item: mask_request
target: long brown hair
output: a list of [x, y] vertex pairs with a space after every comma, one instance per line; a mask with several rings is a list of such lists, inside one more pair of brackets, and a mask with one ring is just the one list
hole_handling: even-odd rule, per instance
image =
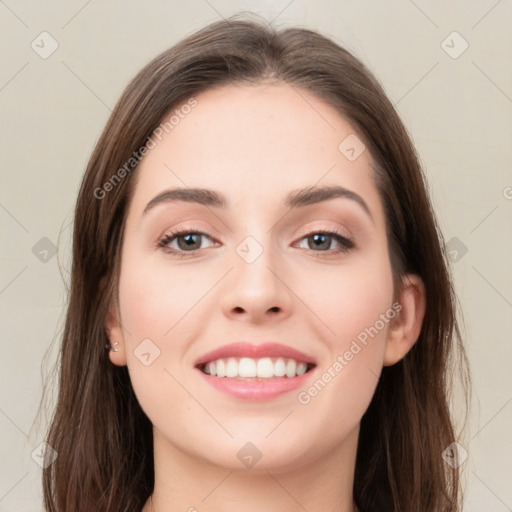
[[112, 365], [105, 347], [108, 342], [104, 326], [109, 305], [116, 300], [124, 226], [138, 164], [132, 158], [172, 109], [205, 90], [225, 84], [254, 84], [269, 79], [307, 90], [336, 109], [358, 131], [373, 158], [375, 179], [386, 214], [389, 251], [396, 291], [405, 272], [417, 273], [425, 284], [427, 303], [421, 334], [411, 351], [397, 364], [384, 368], [371, 404], [362, 419], [355, 474], [354, 499], [363, 512], [379, 504], [380, 510], [403, 512], [454, 512], [460, 508], [460, 470], [445, 463], [441, 453], [457, 438], [450, 412], [449, 391], [453, 361], [467, 383], [467, 364], [457, 320], [457, 301], [454, 293], [444, 243], [432, 209], [425, 180], [415, 149], [394, 107], [368, 68], [344, 48], [314, 31], [301, 28], [275, 29], [265, 22], [244, 15], [213, 23], [193, 34], [155, 58], [136, 75], [118, 101], [91, 156], [78, 195], [74, 219], [73, 254], [69, 301], [61, 348], [57, 403], [46, 441], [58, 452], [57, 460], [43, 472], [44, 501], [48, 512], [139, 512], [154, 488], [152, 425], [138, 403], [126, 368]]

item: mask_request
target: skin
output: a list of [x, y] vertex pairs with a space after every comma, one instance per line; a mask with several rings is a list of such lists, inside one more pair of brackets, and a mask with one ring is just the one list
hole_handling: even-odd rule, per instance
[[[394, 295], [383, 208], [375, 183], [368, 149], [352, 162], [337, 147], [355, 129], [331, 107], [304, 90], [283, 84], [263, 83], [253, 86], [223, 86], [197, 95], [198, 105], [146, 155], [140, 165], [124, 233], [118, 303], [112, 304], [105, 330], [120, 350], [110, 353], [112, 364], [127, 365], [138, 401], [154, 426], [155, 489], [143, 512], [177, 510], [257, 512], [262, 510], [355, 511], [352, 495], [354, 468], [360, 421], [371, 400], [383, 366], [396, 363], [410, 350], [419, 335], [425, 307], [424, 286], [417, 275], [404, 276], [405, 289], [399, 298]], [[318, 365], [304, 390], [349, 349], [352, 341], [398, 301], [403, 309], [307, 404], [298, 403], [298, 389], [260, 403], [235, 398], [213, 389], [194, 369], [194, 363], [201, 355], [231, 342], [246, 340], [256, 344], [270, 340], [291, 346], [315, 357]], [[339, 185], [358, 193], [370, 208], [373, 221], [356, 201], [339, 197], [291, 210], [282, 204], [289, 191], [312, 186]], [[172, 187], [203, 187], [223, 193], [230, 205], [225, 209], [179, 201], [158, 205], [142, 214], [148, 202], [161, 192]], [[196, 255], [180, 258], [155, 246], [162, 236], [179, 227], [207, 232]], [[307, 235], [333, 229], [354, 240], [356, 247], [341, 253], [335, 238], [324, 252], [308, 242]], [[235, 249], [248, 236], [254, 237], [264, 251], [253, 263], [247, 263]], [[142, 364], [133, 351], [148, 337], [161, 353], [149, 366]], [[247, 442], [253, 443], [263, 456], [251, 469], [244, 466], [236, 455]], [[184, 247], [183, 239], [169, 244], [177, 251]]]

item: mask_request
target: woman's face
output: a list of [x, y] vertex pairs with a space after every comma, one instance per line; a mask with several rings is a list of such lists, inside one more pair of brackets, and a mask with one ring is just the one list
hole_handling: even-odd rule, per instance
[[[126, 364], [140, 404], [154, 426], [155, 438], [162, 449], [225, 467], [242, 468], [257, 463], [256, 468], [280, 470], [307, 463], [339, 449], [357, 433], [359, 422], [373, 395], [385, 358], [388, 332], [400, 305], [394, 302], [384, 214], [370, 166], [371, 159], [351, 125], [333, 109], [304, 90], [278, 84], [254, 86], [225, 86], [198, 94], [196, 107], [184, 111], [169, 133], [162, 132], [137, 168], [137, 182], [128, 214], [123, 243], [117, 321], [109, 324], [110, 333], [121, 342], [121, 351], [109, 354], [115, 364]], [[207, 375], [196, 365], [206, 357], [222, 375], [222, 365], [211, 351], [243, 341], [259, 349], [264, 342], [278, 344], [260, 352], [250, 352], [245, 345], [224, 353], [225, 371], [263, 377], [224, 377]], [[307, 198], [306, 190], [340, 186], [337, 194]], [[305, 367], [288, 360], [316, 365], [300, 377], [276, 376]], [[181, 188], [181, 196], [161, 194]], [[212, 194], [222, 197], [222, 201], [208, 200]], [[203, 188], [209, 193], [192, 192]]]

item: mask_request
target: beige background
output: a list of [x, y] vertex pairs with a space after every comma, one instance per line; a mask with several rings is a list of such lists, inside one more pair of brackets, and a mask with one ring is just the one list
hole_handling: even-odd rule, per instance
[[[463, 465], [469, 482], [465, 511], [512, 511], [511, 463], [512, 391], [512, 344], [510, 334], [512, 311], [512, 275], [510, 268], [512, 241], [512, 130], [511, 1], [507, 0], [451, 1], [316, 1], [308, 0], [260, 1], [194, 0], [189, 2], [149, 1], [54, 0], [45, 2], [0, 0], [0, 25], [3, 47], [0, 75], [0, 109], [2, 117], [2, 151], [0, 201], [0, 297], [2, 329], [0, 367], [0, 511], [41, 511], [40, 468], [30, 456], [42, 439], [41, 429], [31, 429], [42, 389], [41, 366], [45, 351], [61, 331], [66, 294], [65, 283], [69, 261], [70, 221], [79, 183], [90, 153], [113, 106], [131, 77], [155, 55], [209, 22], [243, 10], [258, 12], [279, 26], [300, 25], [317, 29], [348, 47], [372, 69], [383, 84], [412, 135], [425, 166], [441, 226], [454, 254], [453, 273], [466, 321], [468, 350], [472, 366], [475, 398], [468, 437], [463, 445], [470, 455]], [[50, 56], [51, 44], [59, 45]], [[59, 244], [57, 256], [51, 252]]]

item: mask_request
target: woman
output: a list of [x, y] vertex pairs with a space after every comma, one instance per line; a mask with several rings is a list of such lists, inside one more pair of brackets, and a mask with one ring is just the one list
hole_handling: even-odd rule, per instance
[[316, 32], [299, 28], [277, 31], [262, 23], [236, 17], [207, 26], [157, 57], [133, 79], [118, 102], [91, 157], [76, 204], [71, 288], [63, 341], [58, 402], [47, 440], [59, 455], [43, 474], [46, 510], [130, 512], [263, 510], [446, 512], [460, 510], [459, 466], [445, 463], [442, 454], [457, 438], [448, 407], [449, 364], [456, 349], [463, 369], [465, 358], [456, 318], [455, 300], [442, 242], [415, 150], [394, 108], [373, 75], [350, 53]]

